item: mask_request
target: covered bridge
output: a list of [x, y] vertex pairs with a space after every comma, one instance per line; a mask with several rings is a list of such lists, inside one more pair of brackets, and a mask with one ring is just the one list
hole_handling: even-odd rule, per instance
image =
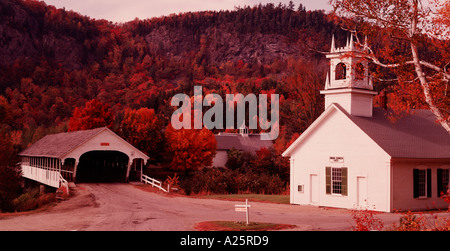
[[104, 126], [103, 128], [47, 135], [19, 154], [21, 160], [22, 176], [29, 179], [39, 182], [52, 187], [59, 188], [64, 180], [82, 182], [90, 182], [94, 181], [99, 182], [124, 182], [128, 181], [132, 165], [140, 167], [140, 171], [149, 157]]

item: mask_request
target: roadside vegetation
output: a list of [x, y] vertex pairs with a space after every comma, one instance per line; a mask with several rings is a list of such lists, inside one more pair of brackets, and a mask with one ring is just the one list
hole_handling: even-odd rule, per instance
[[250, 222], [248, 225], [244, 222], [222, 221], [209, 221], [205, 222], [201, 222], [196, 224], [195, 229], [201, 231], [265, 231], [282, 230], [291, 229], [296, 227], [295, 225], [285, 224], [268, 223]]
[[[450, 216], [447, 216], [440, 214], [446, 211], [430, 211], [429, 213], [419, 212], [410, 212], [412, 211], [401, 212], [402, 215], [398, 223], [395, 223], [389, 226], [385, 226], [380, 218], [377, 217], [378, 212], [372, 211], [366, 208], [361, 210], [352, 210], [352, 217], [355, 223], [351, 230], [358, 231], [450, 231]], [[450, 195], [442, 195], [442, 199], [446, 201], [449, 205], [447, 212], [450, 213]]]
[[233, 148], [228, 153], [228, 160], [225, 168], [221, 167], [211, 167], [197, 168], [179, 171], [174, 171], [169, 168], [152, 169], [150, 168], [146, 170], [150, 176], [164, 181], [164, 186], [169, 185], [180, 193], [187, 195], [204, 195], [213, 196], [237, 194], [274, 195], [283, 195], [287, 196], [289, 193], [289, 174], [287, 161], [279, 156], [273, 148], [268, 149], [263, 148], [255, 153], [241, 151]]
[[284, 204], [290, 204], [290, 202], [289, 195], [281, 195], [261, 194], [213, 194], [209, 195], [201, 195], [195, 196], [200, 198], [215, 199], [227, 200], [236, 201], [244, 201], [247, 199], [250, 201], [271, 203]]
[[16, 212], [20, 212], [29, 211], [44, 207], [55, 202], [56, 202], [56, 194], [54, 193], [42, 193], [36, 188], [28, 191], [27, 191], [15, 199], [13, 201], [13, 205]]

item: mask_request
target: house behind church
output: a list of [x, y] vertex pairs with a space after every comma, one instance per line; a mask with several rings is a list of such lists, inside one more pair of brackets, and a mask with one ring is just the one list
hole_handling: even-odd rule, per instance
[[238, 133], [226, 133], [222, 132], [214, 136], [217, 142], [216, 156], [214, 157], [212, 167], [225, 167], [228, 157], [228, 151], [233, 148], [241, 151], [255, 153], [262, 148], [268, 148], [272, 147], [273, 143], [266, 135], [262, 134], [252, 134], [248, 132], [248, 128], [240, 129]]

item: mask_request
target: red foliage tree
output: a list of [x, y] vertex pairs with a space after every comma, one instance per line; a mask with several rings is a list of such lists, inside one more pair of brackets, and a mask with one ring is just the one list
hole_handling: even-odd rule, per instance
[[163, 136], [161, 132], [161, 121], [157, 117], [153, 109], [143, 108], [137, 110], [128, 109], [125, 113], [124, 118], [121, 123], [120, 132], [124, 139], [145, 153], [150, 156], [150, 161], [157, 161], [161, 159], [161, 147], [163, 143]]
[[8, 124], [10, 123], [12, 118], [10, 105], [9, 104], [7, 100], [4, 96], [0, 96], [0, 123]]
[[92, 129], [100, 127], [105, 127], [112, 128], [114, 121], [114, 117], [112, 113], [108, 104], [104, 104], [94, 98], [93, 100], [87, 102], [84, 108], [80, 107], [75, 108], [73, 115], [70, 119], [69, 124], [69, 131], [85, 130]]
[[172, 159], [170, 165], [171, 170], [184, 171], [187, 173], [190, 171], [197, 170], [203, 167], [212, 165], [212, 160], [216, 153], [217, 144], [213, 133], [209, 130], [205, 128], [201, 129], [184, 129], [176, 130], [169, 124], [166, 129], [165, 133], [167, 142], [167, 152], [171, 155]]
[[5, 131], [7, 126], [0, 124], [0, 211], [9, 211], [13, 210], [12, 203], [13, 199], [20, 195], [21, 187], [21, 173], [19, 168], [15, 164], [17, 161], [16, 153], [17, 153], [14, 149], [10, 134]]

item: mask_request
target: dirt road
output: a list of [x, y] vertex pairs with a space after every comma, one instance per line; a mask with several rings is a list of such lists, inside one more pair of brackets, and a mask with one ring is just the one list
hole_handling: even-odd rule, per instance
[[[180, 230], [193, 230], [196, 222], [217, 220], [240, 221], [245, 221], [245, 213], [235, 212], [234, 205], [241, 202], [206, 199], [199, 199], [183, 197], [172, 197], [143, 191], [130, 184], [116, 183], [118, 184], [77, 184], [77, 195], [69, 200], [64, 201], [44, 212], [35, 213], [24, 215], [0, 218], [0, 230], [76, 230], [85, 231], [98, 230], [102, 231], [117, 230], [129, 231], [138, 230], [158, 230], [165, 231]], [[350, 212], [342, 209], [327, 209], [314, 207], [251, 202], [250, 221], [294, 224], [298, 226], [297, 230], [350, 230], [353, 223]], [[385, 225], [398, 221], [399, 215], [395, 214], [381, 214], [377, 216], [385, 220]]]

